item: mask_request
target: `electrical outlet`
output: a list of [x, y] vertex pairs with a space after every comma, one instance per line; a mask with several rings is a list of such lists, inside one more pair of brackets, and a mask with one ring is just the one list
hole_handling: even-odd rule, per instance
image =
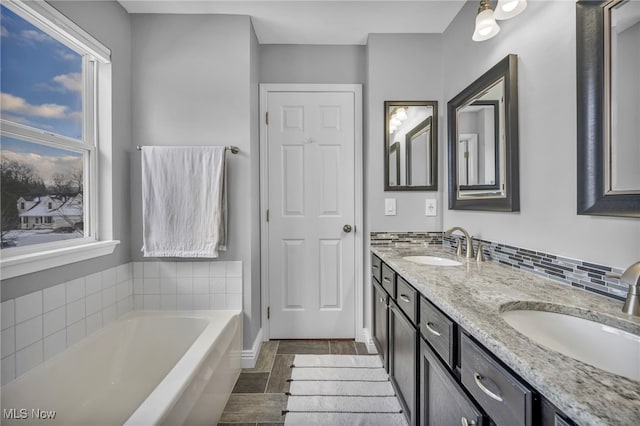
[[386, 198], [385, 201], [385, 215], [390, 216], [395, 216], [396, 214], [396, 199], [394, 198]]
[[425, 216], [437, 216], [437, 200], [435, 199], [426, 199], [425, 202]]

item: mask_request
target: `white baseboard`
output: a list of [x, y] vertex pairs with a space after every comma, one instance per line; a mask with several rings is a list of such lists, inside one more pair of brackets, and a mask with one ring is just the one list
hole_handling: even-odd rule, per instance
[[262, 327], [258, 332], [251, 349], [245, 350], [242, 351], [241, 360], [242, 368], [254, 368], [260, 351], [263, 339]]
[[377, 354], [377, 350], [374, 343], [370, 333], [369, 329], [365, 328], [362, 328], [358, 334], [358, 338], [356, 340], [365, 344], [367, 348], [367, 351], [371, 354]]

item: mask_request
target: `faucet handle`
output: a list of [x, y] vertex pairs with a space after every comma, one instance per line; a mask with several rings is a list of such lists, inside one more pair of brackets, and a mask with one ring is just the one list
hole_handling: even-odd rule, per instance
[[478, 244], [476, 257], [476, 261], [479, 262], [484, 262], [485, 260], [483, 249], [485, 245], [484, 243], [480, 242]]
[[636, 262], [625, 270], [620, 279], [620, 282], [629, 285], [628, 293], [623, 308], [623, 312], [631, 315], [640, 316], [640, 262]]

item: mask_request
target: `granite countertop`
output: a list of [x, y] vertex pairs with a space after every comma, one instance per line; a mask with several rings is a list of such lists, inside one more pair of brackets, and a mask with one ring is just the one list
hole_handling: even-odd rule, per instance
[[[545, 397], [580, 425], [637, 425], [640, 421], [640, 382], [607, 372], [541, 346], [509, 326], [500, 315], [502, 305], [520, 302], [529, 309], [542, 305], [559, 312], [571, 314], [588, 311], [590, 319], [640, 334], [640, 317], [632, 317], [622, 313], [622, 303], [556, 282], [543, 277], [488, 261], [479, 263], [456, 257], [452, 251], [442, 246], [373, 246], [371, 250], [405, 279]], [[401, 258], [413, 255], [429, 255], [455, 259], [463, 262], [463, 266], [447, 267], [420, 265]]]

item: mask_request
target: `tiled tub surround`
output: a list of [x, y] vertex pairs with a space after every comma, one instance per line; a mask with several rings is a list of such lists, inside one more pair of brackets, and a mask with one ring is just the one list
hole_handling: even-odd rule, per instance
[[436, 245], [429, 246], [419, 245], [398, 247], [394, 245], [374, 246], [372, 251], [475, 338], [551, 402], [581, 425], [636, 425], [640, 415], [640, 382], [609, 373], [540, 346], [510, 327], [500, 316], [501, 305], [522, 301], [534, 304], [553, 304], [561, 312], [566, 305], [569, 314], [577, 309], [598, 312], [596, 319], [611, 324], [625, 324], [628, 330], [640, 333], [640, 318], [623, 315], [621, 302], [573, 287], [559, 284], [539, 275], [529, 274], [496, 262], [468, 262], [463, 258], [461, 267], [440, 267], [420, 265], [404, 260], [403, 256], [418, 255], [432, 255], [454, 258], [451, 249]]
[[3, 302], [1, 308], [2, 359], [1, 364], [3, 385], [9, 382], [81, 340], [85, 337], [129, 312], [132, 308], [132, 265], [128, 263], [64, 283], [14, 299]]
[[[479, 239], [473, 239], [474, 250], [477, 254], [478, 243], [483, 242], [485, 261], [493, 261], [504, 265], [534, 273], [559, 282], [619, 300], [624, 300], [629, 288], [621, 283], [616, 276], [622, 275], [623, 269], [614, 267], [599, 265], [584, 261], [559, 256], [552, 254]], [[371, 246], [399, 246], [416, 244], [421, 245], [441, 246], [452, 250], [456, 249], [459, 239], [455, 237], [443, 237], [441, 232], [420, 233], [416, 232], [373, 232], [371, 236]]]
[[157, 262], [135, 262], [121, 265], [14, 299], [7, 300], [1, 304], [1, 384], [6, 384], [88, 336], [133, 310], [213, 310], [242, 309], [242, 261]]
[[242, 309], [242, 261], [237, 261], [161, 262], [133, 262], [133, 301], [135, 310], [207, 310]]

